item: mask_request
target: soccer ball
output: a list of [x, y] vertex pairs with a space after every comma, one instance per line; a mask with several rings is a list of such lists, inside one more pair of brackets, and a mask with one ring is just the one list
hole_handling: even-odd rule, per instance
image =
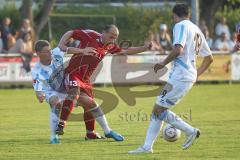
[[164, 140], [168, 141], [169, 142], [174, 142], [179, 139], [181, 135], [181, 131], [173, 126], [169, 124], [168, 124], [164, 127], [163, 132], [163, 136]]

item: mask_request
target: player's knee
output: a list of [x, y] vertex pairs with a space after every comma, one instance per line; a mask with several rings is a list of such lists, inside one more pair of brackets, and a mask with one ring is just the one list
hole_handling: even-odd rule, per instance
[[68, 97], [78, 97], [80, 94], [80, 89], [78, 88], [72, 88], [67, 91]]
[[87, 107], [88, 105], [90, 109], [94, 108], [98, 106], [96, 102], [92, 99], [91, 98], [88, 102]]
[[58, 97], [59, 96], [52, 96], [51, 98], [50, 96], [49, 103], [50, 105], [54, 107], [59, 107], [60, 103], [60, 101]]
[[154, 107], [152, 115], [152, 118], [155, 119], [163, 121], [165, 121], [166, 118], [168, 113], [168, 109], [163, 107]]
[[152, 113], [157, 116], [161, 116], [162, 113], [167, 110], [167, 108], [160, 106], [156, 104], [155, 105], [153, 109]]
[[86, 102], [81, 102], [80, 105], [83, 106], [83, 107], [85, 111], [91, 110], [97, 107], [97, 103], [93, 101], [89, 102], [91, 101], [84, 101]]
[[92, 97], [89, 97], [89, 96], [85, 94], [81, 94], [78, 99], [78, 104], [84, 107], [85, 110], [89, 110], [93, 108], [97, 107], [97, 104]]
[[104, 115], [104, 113], [100, 107], [99, 106], [95, 106], [97, 107], [92, 108], [89, 110], [87, 111], [90, 112], [91, 112], [92, 116], [96, 118]]
[[80, 92], [79, 91], [78, 89], [72, 89], [68, 91], [66, 99], [73, 101], [73, 100], [77, 100], [79, 97]]
[[77, 95], [67, 95], [66, 99], [72, 101], [77, 100], [79, 96]]

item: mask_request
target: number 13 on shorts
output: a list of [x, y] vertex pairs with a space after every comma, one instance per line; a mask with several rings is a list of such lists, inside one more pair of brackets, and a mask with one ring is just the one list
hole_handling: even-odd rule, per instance
[[68, 85], [71, 86], [78, 86], [78, 82], [74, 80], [72, 81], [70, 80]]

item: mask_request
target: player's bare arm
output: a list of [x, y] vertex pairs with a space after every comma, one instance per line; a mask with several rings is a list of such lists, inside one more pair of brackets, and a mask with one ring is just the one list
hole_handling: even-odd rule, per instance
[[42, 103], [43, 103], [43, 102], [45, 99], [45, 93], [41, 91], [35, 91], [36, 96], [39, 102]]
[[63, 51], [64, 51], [68, 54], [82, 54], [86, 55], [94, 53], [96, 53], [96, 50], [95, 49], [91, 47], [87, 47], [83, 49], [78, 48], [74, 47], [68, 47], [67, 44], [72, 37], [73, 33], [72, 29], [71, 31], [66, 32], [62, 37], [59, 43], [59, 48]]
[[197, 70], [197, 77], [199, 77], [203, 72], [204, 74], [205, 70], [207, 70], [207, 69], [213, 61], [213, 57], [214, 56], [210, 55], [205, 57], [204, 58], [201, 65]]
[[155, 73], [157, 73], [157, 71], [163, 68], [169, 63], [175, 59], [177, 57], [183, 52], [183, 47], [181, 45], [177, 44], [176, 44], [173, 49], [173, 50], [166, 58], [166, 59], [159, 63], [155, 64], [154, 69]]
[[137, 47], [129, 47], [129, 48], [122, 51], [116, 54], [130, 54], [128, 55], [133, 54], [135, 54], [143, 52], [151, 49], [152, 45], [152, 42], [148, 43], [143, 46]]
[[[68, 43], [73, 34], [73, 33], [72, 29], [71, 31], [66, 32], [62, 37], [60, 41], [58, 47], [59, 45], [59, 48], [63, 51], [67, 51], [67, 47], [68, 49], [67, 44]], [[74, 47], [69, 47], [69, 49], [72, 48]]]

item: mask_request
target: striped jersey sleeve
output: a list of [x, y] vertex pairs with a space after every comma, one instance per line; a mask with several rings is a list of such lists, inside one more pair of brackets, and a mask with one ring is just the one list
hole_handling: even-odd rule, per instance
[[187, 29], [185, 25], [183, 24], [177, 24], [174, 26], [173, 33], [173, 45], [177, 45], [178, 44], [182, 46], [184, 48], [185, 45], [187, 40]]
[[34, 67], [31, 72], [32, 73], [33, 87], [35, 91], [43, 91], [43, 87], [44, 88], [42, 83], [39, 77], [39, 69], [37, 69]]

